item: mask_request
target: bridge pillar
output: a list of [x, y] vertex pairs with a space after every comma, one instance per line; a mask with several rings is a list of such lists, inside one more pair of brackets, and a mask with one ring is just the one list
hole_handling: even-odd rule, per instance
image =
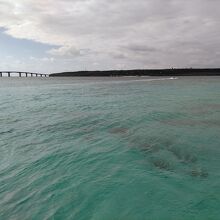
[[27, 78], [28, 73], [25, 73], [25, 74]]
[[8, 72], [8, 77], [10, 77], [10, 72]]
[[2, 72], [0, 72], [0, 77], [2, 77]]
[[33, 77], [33, 74], [31, 72], [31, 77]]
[[21, 72], [19, 72], [19, 77], [21, 77]]

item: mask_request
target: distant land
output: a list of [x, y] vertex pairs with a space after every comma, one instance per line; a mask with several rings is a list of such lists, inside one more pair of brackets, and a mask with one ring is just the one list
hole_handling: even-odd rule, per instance
[[184, 69], [144, 69], [124, 70], [116, 70], [96, 71], [86, 71], [66, 72], [54, 73], [50, 74], [50, 77], [110, 77], [131, 76], [220, 76], [220, 68], [201, 69], [197, 68], [198, 69], [191, 68], [188, 68]]

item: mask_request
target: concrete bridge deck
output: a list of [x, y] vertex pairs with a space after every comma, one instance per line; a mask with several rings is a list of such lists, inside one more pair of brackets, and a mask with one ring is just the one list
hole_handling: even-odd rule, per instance
[[34, 77], [32, 76], [41, 77], [49, 77], [49, 74], [35, 73], [29, 72], [13, 71], [0, 71], [0, 77], [3, 77], [3, 74], [6, 74], [6, 77], [11, 77], [12, 74], [18, 74], [19, 77], [29, 77], [27, 76]]

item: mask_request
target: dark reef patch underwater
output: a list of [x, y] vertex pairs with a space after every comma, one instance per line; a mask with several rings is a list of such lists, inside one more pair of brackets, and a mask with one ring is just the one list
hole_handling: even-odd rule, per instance
[[109, 220], [116, 219], [137, 220], [141, 219], [218, 220], [220, 215], [220, 138], [220, 77], [179, 77], [179, 79], [143, 77], [118, 78], [51, 78], [33, 79], [1, 78], [0, 84], [0, 219], [46, 219]]

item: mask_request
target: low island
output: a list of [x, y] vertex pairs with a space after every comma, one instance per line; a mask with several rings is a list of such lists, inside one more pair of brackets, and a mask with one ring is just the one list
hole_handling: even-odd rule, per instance
[[130, 76], [220, 76], [220, 68], [205, 69], [201, 69], [197, 68], [198, 69], [191, 68], [181, 69], [177, 69], [171, 68], [173, 69], [144, 69], [124, 70], [116, 70], [96, 71], [84, 71], [68, 72], [54, 73], [50, 74], [50, 77], [111, 77]]

